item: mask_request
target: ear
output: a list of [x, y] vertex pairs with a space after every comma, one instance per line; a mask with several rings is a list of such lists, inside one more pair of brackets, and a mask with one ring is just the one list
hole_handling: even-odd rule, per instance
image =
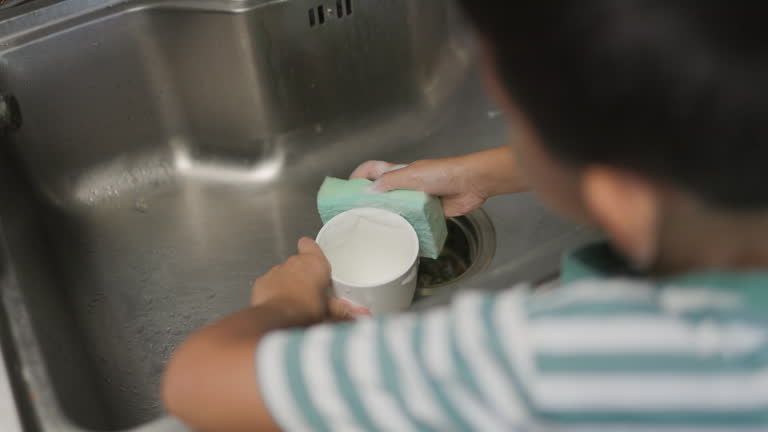
[[585, 169], [582, 175], [581, 190], [587, 210], [611, 239], [613, 244], [626, 256], [637, 269], [648, 269], [657, 258], [661, 201], [660, 192], [657, 187], [640, 176], [619, 169], [602, 166], [590, 166]]

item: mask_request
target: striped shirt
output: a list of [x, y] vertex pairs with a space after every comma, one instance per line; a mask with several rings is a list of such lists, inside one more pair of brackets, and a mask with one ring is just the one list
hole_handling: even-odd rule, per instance
[[571, 256], [565, 264], [562, 287], [538, 292], [524, 285], [500, 292], [471, 292], [461, 295], [448, 308], [339, 325], [322, 325], [303, 330], [276, 331], [266, 336], [257, 349], [257, 371], [261, 392], [274, 418], [285, 430], [298, 431], [609, 431], [768, 431], [768, 273], [694, 273], [658, 282], [627, 276], [609, 259], [600, 259], [601, 249], [591, 248]]

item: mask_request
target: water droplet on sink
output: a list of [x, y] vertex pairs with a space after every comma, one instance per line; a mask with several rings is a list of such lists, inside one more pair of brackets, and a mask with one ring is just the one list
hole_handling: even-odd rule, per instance
[[490, 110], [486, 112], [489, 119], [494, 119], [502, 115], [503, 113], [502, 111], [498, 110]]
[[134, 209], [139, 212], [142, 213], [146, 213], [149, 207], [148, 204], [144, 198], [140, 198], [135, 201], [134, 205]]

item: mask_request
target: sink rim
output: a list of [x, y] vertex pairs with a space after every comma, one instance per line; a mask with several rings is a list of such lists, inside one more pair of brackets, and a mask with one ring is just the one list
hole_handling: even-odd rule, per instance
[[127, 13], [158, 9], [205, 11], [224, 13], [242, 13], [270, 5], [289, 2], [291, 0], [78, 0], [41, 0], [0, 11], [0, 53], [8, 52], [71, 27], [71, 22], [92, 21], [114, 17]]

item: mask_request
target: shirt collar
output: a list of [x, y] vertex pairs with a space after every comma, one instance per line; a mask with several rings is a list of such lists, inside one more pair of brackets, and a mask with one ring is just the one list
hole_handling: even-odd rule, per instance
[[[602, 279], [616, 277], [649, 279], [640, 273], [634, 271], [608, 242], [600, 242], [577, 249], [566, 255], [562, 268], [561, 279], [564, 284], [586, 279]], [[692, 287], [736, 290], [751, 299], [768, 305], [768, 270], [760, 271], [701, 270], [689, 272], [655, 280], [659, 287], [663, 286]]]

